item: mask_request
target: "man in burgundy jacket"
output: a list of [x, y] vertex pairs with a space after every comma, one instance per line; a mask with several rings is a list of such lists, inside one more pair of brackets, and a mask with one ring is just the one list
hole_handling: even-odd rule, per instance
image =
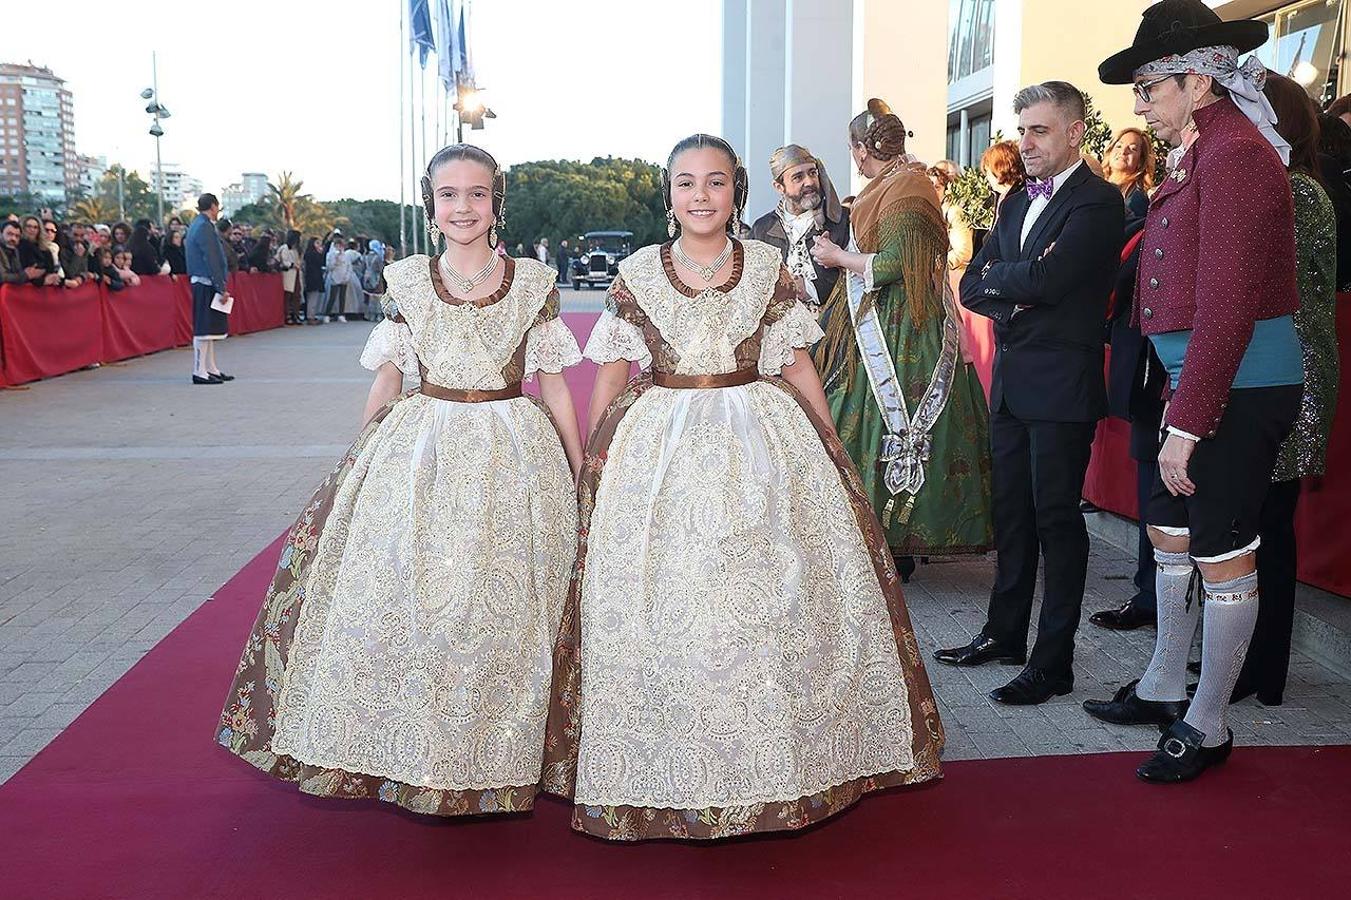
[[[1258, 518], [1279, 447], [1292, 426], [1304, 385], [1301, 352], [1291, 315], [1297, 308], [1293, 207], [1285, 166], [1289, 147], [1274, 130], [1275, 117], [1261, 90], [1266, 71], [1252, 60], [1240, 67], [1238, 57], [1266, 42], [1267, 25], [1251, 21], [1224, 22], [1200, 0], [1164, 0], [1147, 9], [1133, 46], [1102, 63], [1100, 76], [1105, 83], [1134, 83], [1137, 113], [1171, 146], [1169, 174], [1151, 199], [1143, 240], [1133, 314], [1169, 373], [1172, 395], [1165, 413], [1158, 475], [1146, 513], [1157, 562], [1158, 633], [1155, 653], [1144, 675], [1107, 701], [1085, 701], [1088, 713], [1114, 723], [1167, 727], [1156, 754], [1136, 771], [1143, 780], [1159, 783], [1186, 781], [1228, 758], [1234, 741], [1226, 723], [1229, 700], [1254, 626], [1258, 603], [1256, 560]], [[1198, 605], [1188, 589], [1196, 565], [1206, 594], [1202, 678], [1193, 700], [1187, 704], [1186, 661], [1198, 618]]]

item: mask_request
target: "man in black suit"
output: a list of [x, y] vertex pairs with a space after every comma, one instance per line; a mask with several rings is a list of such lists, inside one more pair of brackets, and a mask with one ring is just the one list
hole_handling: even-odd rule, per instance
[[[1029, 177], [1027, 188], [1007, 198], [1002, 215], [961, 281], [961, 298], [967, 309], [995, 320], [996, 352], [991, 393], [992, 485], [997, 571], [985, 627], [968, 646], [937, 651], [938, 661], [967, 667], [993, 661], [1028, 665], [1012, 682], [990, 693], [998, 703], [1035, 704], [1073, 690], [1073, 643], [1081, 609], [1090, 546], [1079, 503], [1097, 421], [1107, 413], [1103, 364], [1103, 332], [1107, 299], [1112, 290], [1124, 238], [1124, 205], [1121, 192], [1090, 171], [1080, 158], [1086, 111], [1082, 92], [1066, 82], [1049, 82], [1022, 89], [1013, 104], [1019, 119], [1020, 149]], [[1045, 558], [1045, 586], [1037, 640], [1028, 658], [1026, 648], [1039, 555]]]
[[1157, 615], [1155, 586], [1156, 570], [1153, 547], [1148, 537], [1145, 511], [1157, 472], [1157, 459], [1167, 376], [1150, 343], [1130, 318], [1140, 254], [1139, 236], [1143, 231], [1144, 218], [1128, 209], [1125, 235], [1128, 246], [1134, 241], [1134, 245], [1119, 271], [1114, 292], [1115, 301], [1108, 339], [1111, 350], [1108, 374], [1108, 404], [1110, 416], [1131, 422], [1131, 458], [1136, 461], [1137, 499], [1140, 512], [1138, 523], [1137, 570], [1134, 579], [1136, 593], [1120, 607], [1098, 611], [1089, 617], [1092, 624], [1115, 630], [1131, 630], [1155, 625]]
[[808, 304], [815, 310], [826, 303], [838, 279], [840, 270], [817, 264], [809, 252], [816, 236], [825, 234], [839, 247], [848, 247], [850, 240], [849, 212], [841, 204], [822, 162], [800, 145], [790, 144], [775, 150], [769, 161], [775, 188], [781, 198], [778, 206], [755, 221], [751, 229], [751, 237], [778, 247], [791, 273], [801, 281]]

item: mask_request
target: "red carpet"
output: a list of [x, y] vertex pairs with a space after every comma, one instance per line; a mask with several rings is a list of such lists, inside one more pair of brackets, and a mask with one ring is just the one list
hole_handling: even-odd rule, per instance
[[[1136, 754], [952, 763], [937, 786], [870, 797], [845, 815], [806, 833], [695, 846], [666, 843], [610, 845], [570, 832], [568, 806], [543, 799], [533, 815], [482, 821], [427, 820], [380, 803], [321, 801], [266, 777], [215, 745], [214, 728], [242, 646], [275, 565], [280, 540], [254, 559], [0, 790], [0, 898], [363, 898], [546, 896], [551, 898], [873, 896], [977, 898], [1344, 897], [1351, 874], [1345, 846], [1351, 808], [1351, 748], [1242, 749], [1225, 768], [1194, 785], [1168, 790], [1142, 785], [1132, 775]], [[568, 372], [583, 421], [594, 367], [588, 363]], [[583, 343], [594, 316], [568, 316]], [[1111, 861], [1147, 859], [1135, 873]]]
[[[1351, 869], [1345, 849], [1351, 801], [1351, 749], [1242, 749], [1226, 768], [1189, 787], [1163, 790], [1138, 783], [1131, 774], [1135, 756], [1109, 755], [953, 763], [937, 786], [874, 796], [840, 818], [803, 834], [694, 846], [665, 843], [610, 845], [570, 832], [566, 806], [544, 800], [532, 816], [482, 821], [425, 820], [384, 804], [313, 799], [260, 774], [215, 745], [212, 733], [237, 656], [274, 567], [279, 542], [266, 549], [146, 657], [0, 791], [0, 894], [7, 898], [391, 897], [538, 896], [557, 898], [821, 896], [1066, 897], [1344, 897]], [[1142, 872], [1122, 872], [1103, 858], [1137, 860], [1154, 856]]]

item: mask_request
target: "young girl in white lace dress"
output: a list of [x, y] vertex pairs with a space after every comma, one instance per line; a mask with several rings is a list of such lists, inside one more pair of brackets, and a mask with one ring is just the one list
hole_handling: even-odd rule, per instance
[[[219, 743], [260, 768], [317, 795], [379, 798], [425, 813], [451, 815], [529, 810], [540, 778], [553, 646], [575, 555], [576, 515], [574, 481], [581, 454], [576, 417], [561, 370], [581, 360], [577, 343], [560, 317], [554, 270], [528, 259], [501, 259], [492, 248], [504, 198], [504, 177], [489, 154], [473, 146], [454, 145], [436, 154], [422, 183], [429, 222], [446, 238], [446, 251], [435, 257], [416, 255], [385, 268], [387, 318], [374, 328], [361, 362], [377, 372], [366, 408], [367, 427], [293, 527], [239, 669], [219, 726]], [[542, 402], [522, 394], [522, 382], [539, 372]], [[421, 379], [418, 390], [402, 394], [404, 375]]]
[[[591, 404], [592, 431], [582, 470], [578, 567], [559, 634], [545, 760], [545, 789], [575, 799], [573, 827], [609, 839], [710, 838], [805, 826], [839, 812], [870, 790], [938, 778], [942, 731], [884, 536], [832, 426], [819, 380], [805, 349], [822, 335], [775, 247], [728, 236], [745, 203], [746, 173], [725, 141], [700, 134], [678, 143], [667, 164], [666, 185], [674, 242], [644, 248], [624, 260], [585, 353], [601, 366]], [[631, 360], [646, 371], [626, 387]]]

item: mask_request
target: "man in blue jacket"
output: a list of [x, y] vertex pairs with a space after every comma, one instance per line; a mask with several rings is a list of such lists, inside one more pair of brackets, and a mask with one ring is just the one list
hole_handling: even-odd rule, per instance
[[193, 385], [214, 385], [233, 380], [233, 376], [225, 374], [215, 364], [215, 343], [228, 337], [228, 314], [212, 305], [218, 296], [221, 301], [214, 306], [228, 305], [230, 301], [227, 282], [228, 274], [222, 242], [215, 225], [220, 213], [220, 203], [213, 194], [205, 193], [198, 200], [199, 214], [190, 225], [185, 240], [186, 267], [190, 279], [193, 302]]

